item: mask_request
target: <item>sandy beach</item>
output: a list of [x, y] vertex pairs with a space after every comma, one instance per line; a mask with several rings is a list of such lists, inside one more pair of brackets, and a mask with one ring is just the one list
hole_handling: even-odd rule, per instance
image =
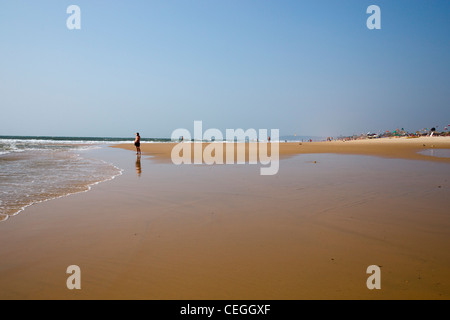
[[[342, 142], [280, 143], [280, 171], [274, 176], [260, 176], [259, 165], [172, 165], [170, 159], [172, 143], [142, 143], [142, 158], [137, 158], [132, 144], [90, 151], [89, 156], [112, 163], [124, 170], [122, 175], [93, 187], [90, 191], [37, 204], [0, 224], [0, 299], [327, 299], [450, 299], [450, 217], [448, 212], [450, 190], [449, 159], [418, 153], [427, 150], [450, 149], [450, 138], [400, 138]], [[66, 267], [77, 264], [81, 269], [82, 290], [67, 290]], [[370, 265], [381, 266], [381, 290], [368, 290], [366, 268]]]

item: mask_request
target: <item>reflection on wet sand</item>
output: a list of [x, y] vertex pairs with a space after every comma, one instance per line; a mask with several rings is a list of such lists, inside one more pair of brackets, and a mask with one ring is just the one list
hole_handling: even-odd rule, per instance
[[136, 166], [136, 170], [138, 177], [140, 177], [142, 173], [141, 160], [141, 155], [137, 155]]

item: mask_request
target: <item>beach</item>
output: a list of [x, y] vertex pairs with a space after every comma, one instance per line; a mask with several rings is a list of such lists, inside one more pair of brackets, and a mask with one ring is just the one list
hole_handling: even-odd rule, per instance
[[0, 300], [150, 300], [149, 316], [164, 314], [167, 318], [227, 316], [256, 314], [282, 319], [305, 313], [298, 302], [305, 300], [450, 300], [450, 50], [450, 1], [239, 1], [85, 1], [73, 2], [0, 0], [2, 48], [0, 63]]
[[[173, 165], [170, 156], [174, 143], [142, 143], [142, 158], [137, 157], [132, 143], [91, 150], [85, 155], [112, 164], [123, 171], [113, 179], [94, 185], [90, 190], [33, 205], [0, 224], [0, 299], [221, 299], [230, 300], [253, 299], [450, 299], [450, 274], [449, 157], [430, 155], [429, 150], [450, 150], [450, 139], [438, 137], [402, 138], [323, 142], [279, 142], [280, 161], [277, 175], [260, 176], [260, 164], [204, 165]], [[66, 268], [77, 264], [81, 270], [81, 290], [68, 290]], [[369, 265], [378, 265], [381, 271], [381, 290], [369, 290], [366, 285]]]

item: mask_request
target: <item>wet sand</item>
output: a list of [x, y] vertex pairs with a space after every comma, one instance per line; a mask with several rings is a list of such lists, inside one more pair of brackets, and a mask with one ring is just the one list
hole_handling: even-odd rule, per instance
[[[131, 151], [111, 148], [92, 151], [92, 156], [111, 162], [123, 169], [124, 174], [111, 181], [97, 185], [91, 191], [35, 205], [0, 225], [0, 299], [437, 299], [450, 299], [450, 217], [448, 212], [450, 189], [448, 160], [418, 161], [412, 150], [420, 149], [417, 141], [410, 146], [382, 147], [387, 151], [371, 156], [332, 154], [329, 148], [321, 154], [288, 154], [295, 144], [286, 144], [288, 157], [283, 158], [277, 176], [260, 176], [259, 165], [172, 165], [163, 154], [168, 145], [143, 144], [143, 150], [154, 157], [143, 156], [140, 160]], [[82, 274], [82, 290], [72, 292], [66, 288], [66, 267], [74, 264], [80, 266]], [[381, 290], [368, 290], [366, 268], [373, 264], [381, 266]], [[446, 147], [448, 142], [432, 142], [438, 148]], [[333, 142], [328, 144], [356, 145], [357, 142]], [[312, 142], [308, 148], [320, 148]]]

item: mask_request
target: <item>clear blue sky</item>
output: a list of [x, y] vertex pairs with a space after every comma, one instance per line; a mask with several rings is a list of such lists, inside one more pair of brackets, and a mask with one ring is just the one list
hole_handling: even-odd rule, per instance
[[[324, 136], [394, 129], [398, 127], [412, 130], [439, 125], [443, 127], [450, 123], [450, 0], [370, 0], [307, 0], [229, 0], [61, 1], [1, 0], [0, 5], [0, 135], [111, 136], [129, 136], [138, 130], [146, 137], [169, 137], [175, 128], [193, 129], [193, 120], [202, 120], [205, 128], [280, 129], [280, 134], [317, 135]], [[67, 7], [76, 3], [81, 9], [81, 30], [66, 29]], [[381, 30], [368, 30], [366, 9], [371, 3], [381, 7]]]

